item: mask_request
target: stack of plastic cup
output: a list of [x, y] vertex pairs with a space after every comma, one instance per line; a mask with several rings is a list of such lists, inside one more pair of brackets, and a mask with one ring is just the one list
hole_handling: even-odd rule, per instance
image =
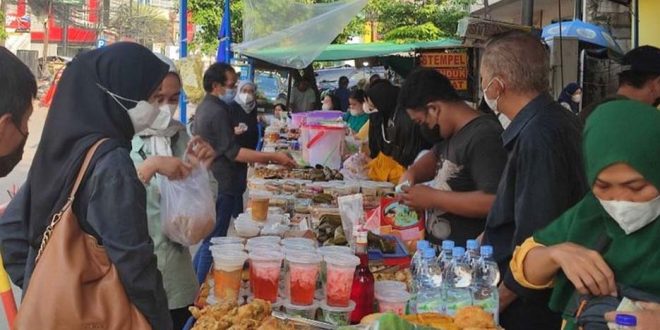
[[244, 239], [237, 237], [212, 237], [210, 241], [211, 244], [214, 245], [237, 244], [242, 244], [244, 243]]
[[214, 263], [214, 290], [215, 296], [218, 301], [237, 301], [239, 297], [239, 292], [241, 287], [242, 273], [245, 262], [249, 256], [241, 250], [229, 249], [211, 249]]
[[316, 249], [316, 241], [311, 239], [305, 238], [293, 237], [295, 238], [286, 238], [281, 241], [281, 244], [286, 247], [295, 246], [308, 247], [314, 249]]
[[323, 255], [330, 254], [338, 253], [350, 255], [354, 255], [353, 251], [350, 247], [346, 246], [341, 246], [331, 245], [329, 246], [323, 246], [318, 248], [318, 252]]
[[313, 304], [317, 280], [320, 268], [320, 263], [322, 258], [319, 254], [302, 252], [290, 253], [285, 256], [288, 263], [289, 270], [288, 274], [290, 286], [289, 287], [290, 291], [289, 298], [291, 303], [295, 305], [304, 306]]
[[253, 294], [255, 298], [265, 300], [274, 303], [278, 300], [278, 296], [279, 280], [282, 262], [284, 256], [280, 251], [256, 250], [249, 254], [250, 266], [250, 280]]
[[327, 278], [325, 286], [326, 297], [327, 305], [335, 307], [348, 307], [349, 305], [350, 298], [354, 275], [356, 266], [360, 264], [360, 260], [357, 256], [340, 253], [336, 253], [332, 254], [327, 254], [323, 257], [327, 268]]
[[281, 238], [277, 236], [256, 236], [258, 237], [251, 238], [247, 240], [246, 245], [246, 246], [250, 246], [250, 245], [263, 243], [280, 244]]

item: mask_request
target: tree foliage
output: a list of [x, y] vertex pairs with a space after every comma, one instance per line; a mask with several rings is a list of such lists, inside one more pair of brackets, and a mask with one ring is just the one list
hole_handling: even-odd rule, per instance
[[[335, 39], [333, 43], [345, 43], [353, 36], [360, 36], [364, 34], [367, 23], [372, 22], [377, 22], [377, 34], [386, 40], [398, 42], [434, 40], [444, 36], [450, 36], [455, 34], [458, 20], [466, 16], [470, 5], [476, 0], [417, 0], [413, 1], [399, 0], [370, 0], [364, 9], [351, 21], [340, 35]], [[189, 4], [193, 19], [198, 28], [195, 38], [192, 43], [192, 48], [208, 54], [214, 53], [217, 49], [218, 42], [217, 38], [218, 28], [222, 18], [225, 0], [190, 0]], [[231, 0], [233, 42], [241, 43], [243, 36], [243, 0]], [[253, 14], [267, 17], [269, 13], [285, 9], [279, 8], [260, 8], [258, 12]], [[330, 3], [337, 0], [297, 0], [304, 3]], [[304, 16], [299, 18], [304, 21]]]
[[8, 36], [7, 32], [6, 31], [4, 21], [5, 23], [5, 17], [4, 12], [0, 11], [0, 22], [2, 22], [2, 24], [0, 26], [0, 42], [5, 41]]
[[131, 6], [127, 4], [120, 5], [111, 19], [108, 27], [118, 33], [120, 37], [129, 38], [134, 40], [139, 43], [147, 46], [154, 43], [160, 43], [171, 42], [169, 22], [156, 8], [144, 5], [137, 5]]

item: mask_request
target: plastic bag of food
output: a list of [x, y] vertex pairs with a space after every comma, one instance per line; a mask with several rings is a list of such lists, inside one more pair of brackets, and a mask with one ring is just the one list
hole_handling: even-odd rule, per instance
[[161, 218], [162, 232], [171, 240], [185, 246], [190, 246], [198, 243], [212, 232], [216, 221], [215, 203], [210, 185], [210, 178], [207, 170], [200, 165], [193, 169], [189, 177], [179, 181], [171, 181], [164, 177], [160, 177], [161, 207]]
[[359, 194], [344, 196], [338, 198], [338, 202], [342, 225], [345, 236], [350, 246], [354, 246], [354, 237], [353, 233], [359, 229], [361, 229], [364, 223], [363, 195]]

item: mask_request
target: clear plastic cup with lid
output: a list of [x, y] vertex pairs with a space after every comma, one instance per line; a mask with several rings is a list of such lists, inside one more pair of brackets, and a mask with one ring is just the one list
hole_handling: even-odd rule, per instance
[[269, 301], [273, 303], [277, 301], [279, 285], [279, 281], [282, 262], [284, 256], [281, 252], [265, 250], [255, 250], [249, 254], [250, 270], [250, 278], [253, 295], [257, 298]]
[[245, 240], [243, 239], [244, 238], [227, 236], [228, 237], [215, 237], [211, 238], [210, 243], [213, 245], [237, 244], [243, 244]]
[[290, 238], [286, 238], [281, 241], [281, 244], [286, 247], [289, 246], [301, 246], [305, 247], [305, 246], [316, 249], [317, 244], [315, 240], [307, 238], [297, 237], [294, 237]]
[[326, 301], [329, 306], [340, 307], [348, 307], [349, 304], [354, 274], [356, 266], [360, 264], [360, 259], [353, 255], [338, 253], [324, 255], [324, 259], [327, 269], [327, 279], [325, 285]]
[[405, 283], [398, 281], [388, 280], [385, 280], [381, 281], [376, 281], [374, 287], [375, 294], [376, 293], [378, 293], [388, 291], [407, 291], [407, 287]]
[[320, 303], [321, 314], [319, 320], [337, 326], [346, 326], [350, 324], [350, 314], [354, 311], [356, 307], [356, 303], [354, 301], [350, 300], [348, 305], [345, 307], [338, 307], [329, 305], [326, 300], [325, 300]]
[[265, 243], [280, 244], [281, 238], [278, 236], [256, 236], [258, 237], [251, 238], [247, 240], [246, 245], [258, 244], [259, 243]]
[[320, 266], [322, 258], [319, 254], [303, 252], [291, 253], [286, 255], [289, 271], [288, 270], [289, 286], [289, 298], [291, 302], [296, 305], [310, 305], [313, 303]]
[[379, 310], [380, 313], [390, 312], [394, 313], [398, 315], [404, 315], [407, 303], [411, 296], [407, 291], [395, 290], [387, 290], [374, 295], [378, 302]]
[[214, 290], [215, 296], [218, 301], [234, 301], [238, 300], [242, 277], [242, 273], [245, 262], [248, 258], [248, 254], [240, 250], [226, 249], [211, 249], [214, 263], [214, 269], [213, 273], [214, 283]]
[[315, 301], [307, 305], [299, 305], [294, 303], [289, 300], [285, 300], [283, 304], [284, 311], [287, 315], [301, 317], [313, 320], [316, 318], [316, 314], [319, 306], [319, 303]]

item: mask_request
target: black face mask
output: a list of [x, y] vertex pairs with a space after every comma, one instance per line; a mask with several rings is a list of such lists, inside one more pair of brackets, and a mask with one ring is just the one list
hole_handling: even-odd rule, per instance
[[430, 143], [434, 145], [443, 141], [443, 137], [440, 134], [440, 130], [439, 125], [433, 128], [429, 128], [428, 125], [424, 124], [420, 124], [420, 133], [425, 140]]
[[10, 154], [0, 157], [0, 177], [4, 177], [8, 175], [21, 160], [23, 155], [24, 149], [25, 144], [27, 139], [24, 139], [22, 143], [13, 151]]
[[658, 108], [656, 107], [660, 106], [660, 98], [657, 98], [653, 104], [654, 105], [652, 106]]

